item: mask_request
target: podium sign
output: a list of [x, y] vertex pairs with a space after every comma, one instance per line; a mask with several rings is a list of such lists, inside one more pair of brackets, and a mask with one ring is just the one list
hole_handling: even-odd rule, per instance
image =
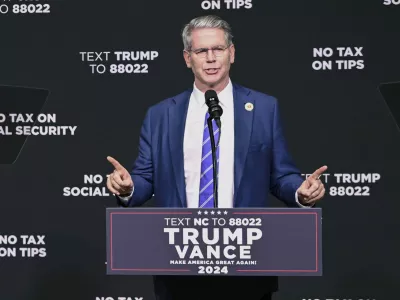
[[107, 208], [107, 274], [142, 275], [169, 275], [268, 276], [322, 276], [321, 236], [321, 208], [256, 208], [211, 209], [163, 208]]

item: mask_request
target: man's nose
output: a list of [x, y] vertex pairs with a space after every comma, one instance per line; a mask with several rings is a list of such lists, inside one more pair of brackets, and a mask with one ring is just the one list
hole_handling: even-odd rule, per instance
[[206, 55], [207, 62], [212, 62], [216, 60], [216, 57], [213, 51], [214, 50], [209, 49], [207, 52], [207, 57]]

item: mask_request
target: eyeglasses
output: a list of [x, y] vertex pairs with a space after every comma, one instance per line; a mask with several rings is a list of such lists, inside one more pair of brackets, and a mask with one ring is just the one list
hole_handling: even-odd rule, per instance
[[189, 51], [195, 53], [198, 57], [205, 58], [207, 55], [209, 50], [211, 50], [214, 56], [219, 57], [221, 57], [224, 53], [227, 48], [229, 48], [229, 46], [225, 47], [219, 46], [215, 46], [217, 47], [209, 48], [201, 48], [193, 50], [191, 50]]

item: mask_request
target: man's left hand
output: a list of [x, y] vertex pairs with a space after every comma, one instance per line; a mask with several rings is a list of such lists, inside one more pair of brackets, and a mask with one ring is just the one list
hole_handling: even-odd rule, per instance
[[297, 191], [298, 199], [301, 204], [307, 206], [314, 206], [315, 202], [323, 198], [325, 192], [325, 188], [319, 177], [327, 170], [327, 166], [323, 166], [317, 170], [304, 181]]

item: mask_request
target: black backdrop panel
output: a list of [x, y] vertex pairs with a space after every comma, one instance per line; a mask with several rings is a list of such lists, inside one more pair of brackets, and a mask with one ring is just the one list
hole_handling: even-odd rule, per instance
[[[274, 295], [274, 300], [329, 299], [364, 299], [389, 300], [396, 299], [398, 292], [400, 205], [399, 199], [400, 137], [398, 126], [378, 87], [383, 83], [400, 81], [400, 0], [342, 0], [274, 1], [270, 0], [224, 1], [179, 0], [167, 1], [102, 0], [92, 1], [14, 1], [0, 1], [0, 85], [43, 89], [50, 92], [40, 112], [56, 116], [56, 121], [45, 125], [69, 126], [77, 129], [58, 135], [28, 135], [16, 162], [0, 164], [0, 298], [24, 300], [53, 299], [92, 300], [123, 297], [154, 299], [151, 278], [146, 276], [107, 276], [105, 262], [105, 208], [117, 206], [114, 198], [104, 189], [106, 176], [112, 169], [105, 156], [112, 155], [129, 169], [136, 156], [141, 123], [148, 107], [193, 85], [193, 73], [184, 65], [180, 32], [184, 24], [199, 15], [216, 14], [227, 20], [233, 28], [236, 56], [231, 75], [233, 81], [279, 98], [289, 148], [305, 177], [324, 164], [330, 167], [323, 179], [328, 192], [320, 205], [323, 209], [324, 276], [308, 278], [287, 277], [280, 280], [280, 292]], [[133, 51], [139, 60], [118, 60], [124, 51]], [[0, 108], [7, 95], [1, 91]], [[274, 198], [273, 206], [284, 206]], [[2, 144], [11, 141], [2, 135]], [[221, 9], [202, 9], [214, 6]]]

